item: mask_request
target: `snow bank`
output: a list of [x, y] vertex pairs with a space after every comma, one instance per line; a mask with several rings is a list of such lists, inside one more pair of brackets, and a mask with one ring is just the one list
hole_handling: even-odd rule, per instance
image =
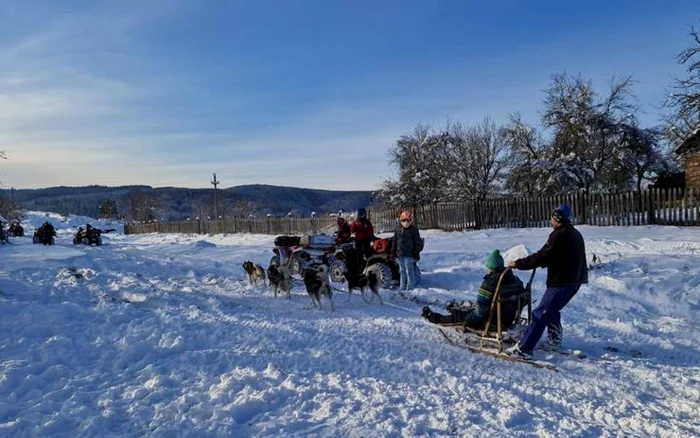
[[[563, 312], [565, 344], [588, 353], [586, 360], [537, 353], [558, 366], [559, 373], [481, 356], [445, 344], [440, 335], [418, 316], [426, 301], [438, 312], [448, 298], [474, 299], [485, 270], [483, 260], [495, 248], [504, 248], [507, 259], [524, 256], [545, 242], [549, 229], [449, 233], [425, 231], [426, 247], [421, 259], [424, 285], [402, 297], [391, 291], [381, 291], [387, 305], [369, 305], [339, 292], [334, 295], [336, 312], [313, 310], [302, 283], [296, 281], [291, 300], [273, 298], [269, 289], [247, 285], [241, 265], [244, 259], [268, 265], [274, 236], [246, 235], [115, 235], [102, 247], [73, 247], [66, 236], [50, 247], [29, 244], [29, 239], [17, 239], [1, 248], [0, 279], [0, 429], [5, 436], [561, 436], [573, 437], [612, 436], [684, 437], [697, 435], [695, 419], [700, 418], [699, 350], [700, 229], [664, 227], [610, 228], [581, 227], [589, 256], [601, 260], [590, 273], [591, 279]], [[82, 218], [35, 214], [27, 220], [39, 225], [46, 217], [67, 231], [88, 221]], [[541, 298], [547, 271], [538, 271], [533, 288], [535, 299]]]

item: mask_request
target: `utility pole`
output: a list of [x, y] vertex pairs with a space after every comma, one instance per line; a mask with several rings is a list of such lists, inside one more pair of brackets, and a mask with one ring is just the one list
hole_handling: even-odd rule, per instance
[[218, 220], [218, 211], [217, 192], [217, 187], [220, 182], [221, 181], [217, 181], [216, 174], [217, 173], [213, 173], [213, 181], [210, 182], [214, 185], [214, 220]]

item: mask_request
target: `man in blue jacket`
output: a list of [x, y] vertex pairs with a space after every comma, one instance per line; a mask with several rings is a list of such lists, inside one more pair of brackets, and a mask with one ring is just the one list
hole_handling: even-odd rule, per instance
[[574, 228], [570, 221], [570, 208], [565, 203], [552, 212], [550, 223], [554, 229], [543, 247], [535, 253], [529, 256], [509, 263], [508, 267], [523, 270], [531, 270], [538, 267], [548, 267], [546, 284], [547, 288], [539, 304], [532, 313], [532, 320], [526, 329], [522, 339], [514, 346], [505, 351], [509, 355], [528, 359], [532, 358], [533, 351], [546, 327], [548, 332], [548, 343], [551, 348], [561, 348], [562, 332], [560, 312], [568, 303], [578, 291], [581, 285], [588, 282], [584, 240], [579, 231]]

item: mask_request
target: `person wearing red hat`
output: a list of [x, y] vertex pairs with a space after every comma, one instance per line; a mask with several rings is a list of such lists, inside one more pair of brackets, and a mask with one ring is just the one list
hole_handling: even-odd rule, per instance
[[413, 214], [409, 211], [403, 211], [400, 215], [400, 225], [396, 230], [392, 239], [392, 247], [391, 254], [395, 256], [398, 262], [400, 271], [400, 290], [408, 290], [415, 287], [418, 279], [416, 274], [417, 268], [417, 262], [419, 259], [419, 254], [422, 249], [423, 243], [418, 228], [413, 222]]

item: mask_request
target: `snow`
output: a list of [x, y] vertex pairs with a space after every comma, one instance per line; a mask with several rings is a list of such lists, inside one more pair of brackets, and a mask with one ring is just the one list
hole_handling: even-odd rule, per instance
[[[700, 420], [700, 364], [698, 314], [700, 307], [700, 229], [668, 227], [579, 227], [586, 240], [588, 257], [599, 260], [590, 272], [590, 281], [563, 311], [565, 345], [588, 354], [585, 360], [537, 351], [538, 358], [557, 364], [558, 373], [477, 355], [445, 343], [438, 332], [419, 317], [422, 302], [431, 302], [435, 311], [449, 299], [474, 299], [484, 273], [483, 260], [493, 248], [512, 258], [539, 250], [549, 232], [548, 228], [465, 232], [423, 231], [427, 246], [421, 258], [424, 285], [402, 298], [392, 291], [381, 291], [387, 305], [366, 305], [358, 296], [334, 295], [335, 311], [312, 309], [302, 284], [296, 282], [291, 300], [273, 298], [271, 290], [247, 285], [241, 265], [247, 259], [267, 266], [274, 235], [141, 235], [105, 234], [102, 247], [72, 246], [73, 229], [87, 222], [104, 229], [113, 226], [90, 219], [48, 215], [58, 232], [55, 246], [32, 245], [31, 237], [15, 238], [0, 249], [0, 429], [3, 436], [497, 436], [596, 437], [603, 436], [696, 437]], [[546, 273], [538, 271], [534, 283], [534, 299], [541, 298]], [[38, 226], [47, 218], [43, 213], [30, 213], [23, 226]], [[517, 272], [523, 280], [530, 273]]]

